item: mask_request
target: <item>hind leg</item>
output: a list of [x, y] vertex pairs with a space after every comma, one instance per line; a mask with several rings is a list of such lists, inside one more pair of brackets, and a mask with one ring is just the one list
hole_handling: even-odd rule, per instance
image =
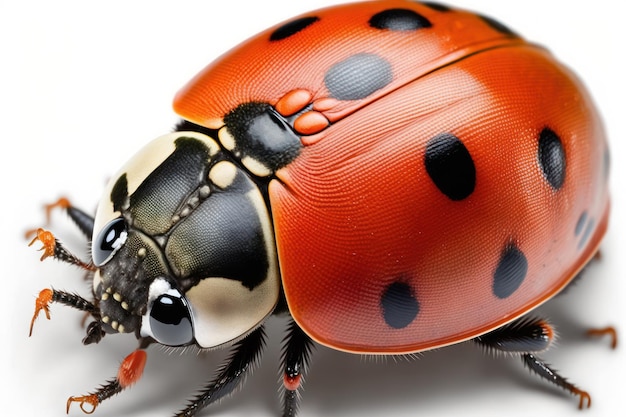
[[552, 327], [546, 320], [535, 318], [521, 318], [491, 332], [474, 339], [475, 342], [491, 351], [519, 355], [526, 366], [537, 375], [579, 397], [579, 408], [589, 407], [591, 403], [591, 398], [588, 392], [577, 387], [568, 381], [535, 354], [546, 350], [552, 342], [555, 333]]

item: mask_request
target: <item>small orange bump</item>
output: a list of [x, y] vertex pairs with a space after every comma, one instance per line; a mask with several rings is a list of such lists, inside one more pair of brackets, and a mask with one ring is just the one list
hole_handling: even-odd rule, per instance
[[551, 341], [553, 340], [555, 335], [553, 327], [546, 321], [545, 320], [541, 320], [540, 322], [539, 320], [539, 324], [542, 328], [544, 335], [548, 338], [549, 342], [553, 342]]
[[50, 223], [51, 215], [52, 210], [57, 209], [55, 208], [67, 209], [71, 207], [72, 206], [69, 200], [65, 197], [60, 197], [56, 202], [49, 204], [44, 205], [44, 209], [46, 214], [46, 220], [48, 225]]
[[296, 119], [294, 123], [294, 129], [299, 133], [305, 135], [310, 135], [321, 132], [323, 130], [328, 127], [330, 123], [326, 117], [322, 114], [318, 112], [314, 111], [310, 111], [303, 114]]
[[[67, 400], [66, 409], [66, 413], [70, 414], [69, 413], [70, 407], [73, 402], [78, 402], [81, 409], [85, 414], [92, 414], [96, 409], [99, 404], [98, 398], [96, 394], [90, 394], [88, 395], [75, 397], [71, 397]], [[85, 408], [85, 404], [87, 404], [92, 408]]]
[[143, 349], [138, 349], [127, 356], [123, 361], [119, 369], [117, 378], [119, 383], [122, 388], [125, 388], [137, 382], [141, 378], [147, 359], [147, 354]]
[[40, 241], [42, 243], [42, 247], [38, 250], [43, 251], [43, 253], [40, 259], [42, 261], [50, 256], [54, 256], [56, 245], [56, 239], [52, 233], [41, 228], [36, 230], [36, 235], [29, 244], [31, 247], [36, 241]]
[[290, 376], [286, 374], [284, 374], [283, 381], [284, 386], [286, 390], [291, 391], [295, 391], [299, 388], [301, 379], [301, 375]]
[[50, 289], [45, 289], [40, 291], [39, 295], [35, 303], [36, 305], [34, 314], [32, 318], [30, 326], [29, 337], [32, 336], [33, 326], [41, 311], [43, 310], [48, 320], [50, 319], [49, 305], [52, 301], [53, 295], [53, 291]]
[[327, 97], [316, 100], [313, 104], [313, 110], [321, 112], [327, 111], [332, 109], [338, 105], [339, 101], [339, 100], [330, 97]]
[[274, 108], [283, 116], [287, 117], [292, 115], [303, 109], [310, 103], [312, 98], [312, 94], [308, 90], [298, 89], [289, 92], [279, 99]]
[[315, 134], [301, 137], [301, 142], [303, 146], [310, 146], [315, 144], [319, 142], [325, 136], [321, 133], [317, 133], [319, 134]]
[[222, 118], [214, 117], [216, 118], [207, 118], [200, 122], [195, 122], [200, 125], [208, 128], [217, 130], [223, 126], [224, 126], [224, 122]]

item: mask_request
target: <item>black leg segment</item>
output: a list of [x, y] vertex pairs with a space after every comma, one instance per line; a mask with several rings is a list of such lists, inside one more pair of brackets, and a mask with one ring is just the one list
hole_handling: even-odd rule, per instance
[[591, 404], [591, 398], [589, 393], [580, 389], [560, 375], [547, 364], [543, 361], [530, 353], [522, 354], [522, 359], [525, 365], [532, 371], [543, 378], [579, 397], [579, 409], [583, 409], [585, 406], [585, 402], [587, 409]]
[[523, 317], [491, 332], [474, 339], [475, 342], [493, 352], [500, 352], [520, 355], [525, 366], [541, 377], [579, 397], [579, 408], [589, 407], [591, 403], [590, 395], [569, 382], [542, 360], [534, 354], [547, 349], [554, 337], [554, 331], [551, 325], [545, 320], [537, 318], [529, 318]]
[[282, 362], [284, 371], [283, 376], [283, 417], [294, 417], [297, 413], [299, 402], [299, 391], [302, 381], [303, 375], [307, 367], [313, 345], [312, 341], [300, 328], [292, 319], [289, 325], [287, 336], [285, 337], [282, 355]]
[[247, 375], [252, 371], [258, 359], [265, 344], [265, 334], [264, 327], [260, 326], [242, 340], [235, 344], [231, 355], [228, 360], [220, 370], [218, 376], [200, 392], [198, 396], [191, 400], [186, 408], [180, 412], [176, 414], [176, 417], [190, 417], [195, 415], [198, 411], [233, 392], [242, 382]]
[[554, 332], [549, 323], [545, 320], [537, 318], [528, 318], [524, 317], [501, 327], [477, 338], [474, 341], [490, 350], [497, 352], [516, 353], [538, 352], [546, 350], [549, 346], [554, 336]]

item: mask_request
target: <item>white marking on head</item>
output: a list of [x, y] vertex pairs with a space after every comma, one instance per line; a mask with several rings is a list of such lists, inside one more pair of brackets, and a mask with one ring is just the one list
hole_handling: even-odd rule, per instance
[[273, 172], [261, 162], [254, 158], [249, 156], [244, 157], [240, 160], [246, 168], [252, 173], [257, 176], [262, 177], [268, 176]]
[[220, 142], [225, 149], [231, 151], [236, 147], [236, 144], [235, 139], [230, 133], [226, 127], [222, 127], [218, 132], [218, 137]]
[[221, 161], [216, 164], [210, 171], [208, 175], [209, 179], [213, 184], [222, 189], [226, 189], [232, 184], [236, 177], [237, 173], [237, 168], [232, 162], [226, 161]]

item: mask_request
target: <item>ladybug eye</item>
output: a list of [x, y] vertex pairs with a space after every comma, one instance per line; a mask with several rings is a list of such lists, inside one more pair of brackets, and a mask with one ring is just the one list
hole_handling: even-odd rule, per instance
[[160, 296], [153, 302], [149, 317], [151, 331], [153, 336], [159, 343], [170, 346], [178, 346], [187, 344], [193, 340], [193, 328], [191, 322], [191, 314], [186, 300], [178, 292], [174, 290]]
[[123, 218], [117, 218], [106, 225], [101, 231], [93, 242], [92, 245], [92, 256], [94, 264], [99, 267], [103, 265], [110, 260], [114, 253], [125, 243], [127, 236], [127, 231]]

